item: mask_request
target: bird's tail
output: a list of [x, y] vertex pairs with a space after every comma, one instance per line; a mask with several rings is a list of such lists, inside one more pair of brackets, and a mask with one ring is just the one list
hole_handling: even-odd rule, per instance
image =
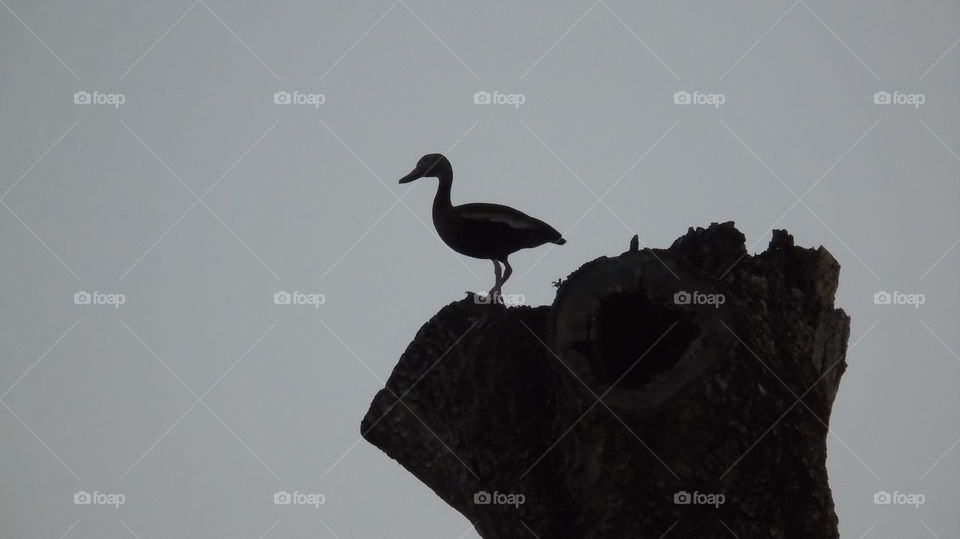
[[552, 242], [558, 245], [563, 245], [567, 242], [566, 241], [564, 238], [560, 237], [560, 238]]

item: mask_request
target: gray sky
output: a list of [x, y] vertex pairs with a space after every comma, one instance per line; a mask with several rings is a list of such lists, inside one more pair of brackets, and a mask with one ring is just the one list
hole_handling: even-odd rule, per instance
[[[454, 538], [474, 536], [469, 523], [402, 468], [358, 437], [359, 419], [421, 324], [444, 304], [492, 285], [491, 263], [457, 256], [438, 240], [428, 217], [435, 181], [396, 185], [424, 153], [445, 152], [455, 167], [454, 202], [504, 202], [543, 219], [565, 233], [568, 245], [518, 253], [505, 293], [522, 294], [529, 305], [552, 302], [554, 281], [596, 256], [620, 254], [634, 232], [649, 246], [666, 246], [690, 227], [734, 219], [753, 252], [764, 249], [772, 228], [787, 228], [802, 246], [826, 246], [843, 266], [837, 301], [853, 318], [849, 363], [831, 419], [828, 464], [843, 537], [957, 537], [960, 467], [958, 224], [960, 6], [953, 2], [821, 1], [635, 5], [621, 0], [475, 3], [408, 0], [338, 4], [292, 0], [255, 5], [213, 0], [152, 3], [0, 1], [0, 158], [0, 227], [3, 358], [0, 367], [0, 528], [9, 537], [369, 537]], [[874, 504], [877, 491], [925, 495], [921, 507]], [[278, 490], [326, 496], [322, 506], [273, 504]], [[923, 294], [923, 305], [873, 303], [878, 291]], [[123, 494], [122, 506], [73, 503], [80, 490], [107, 502]], [[276, 291], [299, 291], [298, 300], [323, 304], [274, 304]], [[497, 92], [491, 97], [523, 104], [474, 104], [476, 91]], [[98, 292], [87, 305], [73, 302], [80, 291]], [[282, 90], [303, 103], [274, 103]], [[704, 103], [674, 104], [675, 92]]]

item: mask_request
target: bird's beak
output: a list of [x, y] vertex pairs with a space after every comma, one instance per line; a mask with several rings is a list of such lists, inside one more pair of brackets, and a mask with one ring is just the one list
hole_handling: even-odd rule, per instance
[[413, 171], [399, 180], [399, 183], [402, 184], [408, 183], [420, 178], [424, 176], [419, 169], [414, 169]]

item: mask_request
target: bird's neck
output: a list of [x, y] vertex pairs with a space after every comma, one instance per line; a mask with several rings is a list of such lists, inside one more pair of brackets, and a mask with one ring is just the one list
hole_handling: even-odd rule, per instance
[[452, 208], [451, 195], [452, 177], [452, 173], [445, 172], [439, 176], [439, 182], [433, 205], [433, 212], [436, 214]]

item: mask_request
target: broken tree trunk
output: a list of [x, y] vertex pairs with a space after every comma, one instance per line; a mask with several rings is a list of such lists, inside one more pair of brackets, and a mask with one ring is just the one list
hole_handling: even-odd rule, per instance
[[799, 248], [785, 231], [775, 231], [768, 250], [758, 255], [747, 255], [743, 236], [730, 222], [691, 230], [667, 249], [637, 249], [635, 240], [623, 255], [589, 261], [562, 282], [552, 307], [507, 307], [480, 303], [473, 297], [447, 305], [419, 330], [361, 423], [362, 436], [396, 460], [473, 523], [483, 538], [648, 538], [671, 537], [704, 538], [837, 538], [837, 522], [825, 467], [829, 415], [844, 368], [850, 318], [833, 304], [840, 267], [827, 250]]

